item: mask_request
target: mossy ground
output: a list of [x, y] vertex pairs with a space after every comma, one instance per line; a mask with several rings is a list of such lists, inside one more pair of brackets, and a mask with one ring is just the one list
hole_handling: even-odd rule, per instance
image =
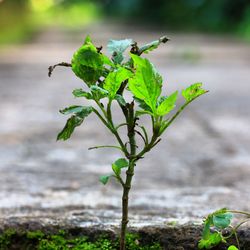
[[[13, 229], [6, 229], [0, 236], [0, 250], [35, 250], [33, 249], [41, 250], [72, 250], [114, 250], [119, 249], [119, 239], [115, 238], [111, 238], [107, 235], [102, 235], [95, 239], [94, 240], [85, 236], [81, 235], [75, 236], [67, 234], [67, 231], [60, 230], [55, 234], [45, 233], [41, 231], [24, 231], [20, 232]], [[163, 249], [159, 243], [155, 242], [146, 245], [142, 243], [143, 241], [138, 234], [128, 234], [127, 239], [126, 250], [158, 250]]]

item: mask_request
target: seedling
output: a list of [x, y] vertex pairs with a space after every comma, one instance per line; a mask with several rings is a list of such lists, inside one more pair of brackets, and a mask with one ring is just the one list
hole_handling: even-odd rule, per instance
[[[169, 39], [165, 36], [144, 46], [140, 47], [132, 39], [118, 40], [110, 40], [108, 43], [108, 50], [111, 55], [111, 59], [101, 52], [102, 47], [96, 47], [92, 42], [89, 36], [87, 36], [84, 43], [74, 54], [71, 63], [60, 63], [49, 68], [49, 77], [56, 66], [63, 66], [70, 67], [77, 77], [84, 81], [86, 89], [77, 89], [73, 90], [73, 95], [78, 98], [83, 98], [93, 102], [94, 105], [84, 106], [70, 106], [60, 111], [62, 114], [71, 115], [62, 131], [58, 135], [57, 140], [66, 140], [70, 138], [76, 127], [80, 126], [86, 117], [92, 113], [96, 115], [107, 129], [113, 134], [117, 141], [117, 145], [105, 145], [92, 147], [91, 149], [104, 148], [102, 147], [114, 148], [121, 151], [123, 157], [118, 159], [111, 165], [113, 173], [108, 174], [100, 177], [100, 180], [105, 186], [110, 178], [115, 178], [121, 186], [123, 191], [122, 198], [122, 214], [120, 238], [120, 250], [125, 250], [125, 238], [128, 221], [128, 200], [135, 168], [138, 161], [142, 158], [160, 142], [160, 138], [167, 129], [184, 109], [189, 104], [197, 98], [208, 91], [202, 89], [202, 83], [196, 83], [181, 91], [183, 99], [183, 103], [174, 113], [178, 96], [178, 90], [168, 95], [161, 95], [163, 81], [162, 77], [157, 71], [152, 63], [143, 56], [158, 47], [161, 43], [166, 43]], [[117, 102], [125, 119], [118, 124], [114, 124], [112, 107], [116, 101]], [[149, 117], [151, 121], [151, 130], [141, 124], [140, 117], [144, 115]], [[123, 140], [119, 129], [123, 126], [127, 128], [127, 140]], [[125, 57], [125, 52], [130, 47], [130, 53]], [[125, 97], [125, 92], [130, 93], [130, 99]], [[143, 145], [139, 146], [138, 142], [140, 139]], [[121, 173], [126, 170], [124, 174]]]
[[[221, 243], [227, 243], [228, 239], [234, 236], [236, 241], [237, 247], [235, 245], [231, 245], [226, 249], [231, 250], [240, 250], [240, 244], [237, 233], [238, 228], [245, 223], [250, 221], [250, 213], [242, 211], [234, 210], [230, 210], [226, 208], [221, 209], [216, 211], [210, 214], [205, 218], [204, 223], [204, 227], [202, 237], [198, 245], [198, 249], [211, 249], [215, 247]], [[234, 226], [232, 224], [232, 219], [235, 214], [241, 215], [245, 217], [244, 219]]]

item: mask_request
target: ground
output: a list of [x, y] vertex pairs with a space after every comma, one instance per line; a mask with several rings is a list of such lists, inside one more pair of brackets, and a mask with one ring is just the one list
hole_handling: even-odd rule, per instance
[[[176, 121], [163, 137], [160, 145], [147, 155], [137, 166], [130, 199], [130, 227], [152, 226], [163, 226], [170, 223], [184, 224], [188, 222], [201, 223], [202, 217], [212, 210], [224, 207], [235, 209], [250, 210], [249, 180], [250, 176], [250, 109], [249, 86], [250, 45], [231, 37], [214, 36], [203, 34], [177, 34], [165, 31], [149, 31], [145, 29], [122, 27], [105, 23], [94, 26], [93, 30], [86, 28], [75, 32], [54, 28], [44, 31], [31, 42], [23, 45], [1, 49], [0, 54], [1, 97], [0, 116], [0, 215], [2, 223], [14, 219], [22, 221], [26, 218], [51, 218], [47, 222], [69, 221], [81, 227], [98, 225], [107, 226], [120, 224], [121, 190], [114, 181], [105, 186], [98, 182], [99, 176], [111, 172], [110, 164], [120, 156], [119, 151], [104, 149], [88, 151], [88, 147], [103, 144], [110, 144], [114, 142], [108, 131], [101, 126], [94, 115], [90, 116], [82, 127], [77, 129], [71, 140], [64, 142], [56, 142], [56, 135], [64, 125], [66, 118], [57, 112], [61, 108], [81, 102], [72, 97], [72, 89], [82, 87], [82, 82], [74, 76], [69, 68], [58, 68], [51, 79], [47, 77], [47, 66], [63, 61], [70, 62], [72, 54], [82, 43], [85, 36], [89, 33], [97, 45], [105, 45], [108, 39], [132, 38], [142, 44], [167, 34], [172, 40], [149, 55], [164, 77], [164, 90], [168, 93], [176, 88], [181, 89], [195, 82], [202, 82], [209, 93], [192, 104], [188, 108]], [[118, 120], [122, 117], [117, 111], [114, 117]]]

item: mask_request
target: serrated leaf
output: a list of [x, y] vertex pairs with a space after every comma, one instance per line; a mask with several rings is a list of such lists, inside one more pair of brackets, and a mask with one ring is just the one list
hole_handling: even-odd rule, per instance
[[143, 100], [151, 109], [154, 115], [155, 113], [156, 115], [156, 109], [158, 97], [160, 96], [162, 83], [162, 79], [158, 73], [155, 70], [151, 63], [146, 59], [140, 57], [136, 55], [131, 54], [132, 59], [134, 63], [136, 70], [134, 76], [129, 79], [129, 89], [133, 94], [133, 95], [139, 99]]
[[121, 106], [126, 106], [126, 102], [123, 96], [118, 94], [116, 94], [114, 98]]
[[158, 103], [157, 101], [158, 106], [157, 107], [165, 100], [167, 99], [167, 96], [160, 96], [158, 99]]
[[92, 39], [91, 39], [90, 35], [88, 35], [85, 37], [84, 44], [92, 43]]
[[[64, 110], [65, 115], [66, 114], [75, 113], [67, 120], [66, 124], [60, 133], [58, 134], [57, 139], [58, 140], [65, 140], [69, 139], [72, 134], [73, 133], [75, 128], [81, 125], [84, 120], [84, 118], [88, 116], [92, 111], [92, 107], [88, 106], [89, 107], [79, 106], [73, 106], [68, 108], [66, 109], [68, 110]], [[75, 108], [72, 108], [73, 107]]]
[[177, 90], [176, 92], [175, 92], [169, 96], [162, 102], [160, 104], [157, 108], [157, 112], [156, 110], [157, 115], [162, 116], [166, 115], [167, 114], [175, 108], [175, 104], [177, 100], [178, 92]]
[[57, 139], [58, 140], [65, 140], [69, 139], [73, 132], [76, 127], [81, 125], [83, 121], [83, 119], [75, 115], [74, 115], [70, 117], [67, 121], [65, 126], [62, 131], [58, 134]]
[[202, 84], [203, 83], [196, 83], [194, 84], [193, 84], [187, 88], [182, 91], [182, 94], [186, 101], [190, 101], [199, 96], [207, 92], [207, 91], [201, 88]]
[[218, 214], [213, 215], [213, 222], [214, 226], [220, 229], [223, 229], [228, 227], [231, 223], [232, 217], [233, 219], [233, 215], [234, 214], [226, 212], [228, 213], [224, 213]]
[[239, 250], [236, 246], [232, 245], [228, 247], [228, 250]]
[[104, 175], [99, 177], [99, 181], [104, 185], [106, 185], [112, 175]]
[[116, 40], [111, 40], [113, 39], [109, 40], [107, 47], [109, 52], [112, 54], [113, 61], [117, 64], [120, 64], [123, 60], [124, 58], [123, 54], [127, 48], [131, 46], [133, 44], [133, 40], [132, 39]]
[[72, 93], [75, 97], [85, 97], [87, 99], [93, 99], [92, 95], [90, 95], [92, 94], [81, 89], [74, 89]]
[[215, 232], [211, 234], [210, 234], [209, 238], [205, 239], [202, 238], [199, 242], [198, 247], [200, 249], [210, 249], [215, 246], [216, 246], [221, 242], [222, 242], [223, 239], [220, 233], [216, 232]]
[[84, 44], [74, 53], [71, 63], [73, 72], [80, 78], [88, 85], [90, 85], [95, 84], [95, 83], [103, 74], [104, 68], [104, 64], [112, 64], [112, 62], [108, 61], [107, 57], [106, 57], [97, 51], [96, 47], [92, 44], [90, 37], [87, 37]]
[[158, 46], [162, 43], [166, 43], [169, 39], [165, 36], [164, 36], [159, 39], [149, 43], [143, 46], [139, 49], [139, 54], [146, 53], [148, 53], [153, 50], [157, 48], [158, 48]]
[[110, 72], [106, 78], [103, 86], [109, 93], [110, 98], [113, 99], [115, 99], [114, 98], [122, 83], [124, 81], [130, 77], [132, 76], [132, 72], [122, 67], [121, 67], [116, 70], [112, 72]]
[[121, 158], [117, 160], [112, 164], [112, 168], [115, 174], [118, 176], [120, 175], [122, 167], [123, 168], [128, 167], [128, 163], [129, 164], [127, 160], [125, 158]]

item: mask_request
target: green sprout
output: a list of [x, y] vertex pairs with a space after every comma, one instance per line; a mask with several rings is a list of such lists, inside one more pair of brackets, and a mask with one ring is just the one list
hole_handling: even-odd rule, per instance
[[[250, 220], [250, 213], [234, 210], [230, 210], [226, 208], [221, 209], [216, 211], [210, 214], [205, 218], [203, 232], [201, 240], [199, 241], [198, 248], [201, 249], [211, 249], [215, 247], [221, 243], [227, 243], [227, 240], [234, 236], [236, 241], [237, 247], [234, 245], [230, 245], [227, 250], [240, 250], [240, 244], [239, 239], [237, 233], [237, 229], [242, 225]], [[243, 215], [247, 218], [241, 221], [235, 226], [232, 225], [232, 221], [234, 214], [238, 214]], [[228, 230], [230, 233], [226, 235], [225, 234]]]
[[[162, 95], [162, 87], [163, 81], [162, 77], [151, 62], [142, 56], [158, 48], [159, 44], [166, 43], [169, 39], [164, 36], [157, 40], [140, 47], [132, 39], [118, 40], [110, 40], [107, 47], [109, 52], [112, 56], [109, 58], [101, 52], [102, 47], [96, 47], [92, 42], [89, 36], [87, 36], [84, 43], [74, 54], [71, 63], [60, 63], [49, 67], [49, 77], [56, 66], [61, 66], [70, 67], [77, 77], [83, 80], [85, 84], [85, 89], [77, 89], [73, 90], [73, 95], [78, 98], [84, 98], [92, 102], [95, 105], [83, 106], [70, 106], [60, 111], [63, 114], [70, 116], [61, 132], [58, 135], [57, 140], [66, 140], [70, 138], [76, 127], [80, 126], [86, 117], [92, 114], [96, 115], [104, 126], [106, 127], [117, 140], [117, 145], [103, 145], [90, 148], [95, 149], [107, 147], [116, 149], [121, 151], [123, 157], [117, 160], [111, 165], [113, 172], [99, 178], [104, 185], [107, 184], [110, 178], [115, 178], [121, 186], [123, 192], [122, 197], [122, 214], [120, 238], [120, 250], [125, 250], [125, 239], [128, 221], [128, 206], [129, 194], [136, 165], [141, 158], [158, 144], [162, 135], [184, 109], [189, 104], [200, 96], [208, 92], [202, 88], [202, 83], [196, 83], [181, 91], [183, 103], [176, 111], [174, 111], [179, 94], [177, 90], [167, 95]], [[116, 125], [113, 119], [113, 115], [112, 106], [117, 102], [125, 119]], [[151, 129], [147, 129], [141, 124], [140, 117], [144, 115], [149, 117], [151, 121]], [[127, 128], [127, 143], [123, 140], [119, 128], [123, 126]], [[125, 92], [129, 92], [132, 97], [132, 101], [125, 100]], [[143, 142], [143, 146], [138, 146], [139, 139]], [[125, 57], [125, 52], [130, 48], [130, 52]], [[125, 171], [125, 177], [121, 174]]]

